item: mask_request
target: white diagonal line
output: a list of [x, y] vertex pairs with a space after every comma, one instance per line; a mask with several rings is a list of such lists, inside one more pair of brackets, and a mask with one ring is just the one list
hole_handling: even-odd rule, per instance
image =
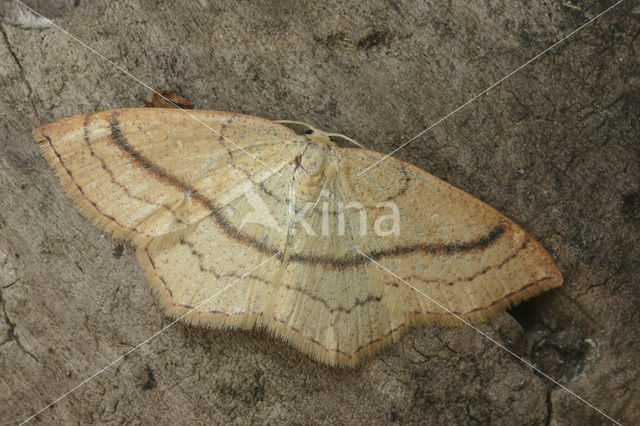
[[[387, 158], [426, 132], [498, 85], [544, 54], [558, 45], [624, 1], [619, 1], [534, 57], [451, 112], [437, 121], [427, 128], [358, 174], [359, 176]], [[276, 173], [271, 167], [196, 117], [174, 103], [131, 74], [125, 69], [107, 58], [94, 49], [77, 38], [19, 0], [15, 1], [47, 21], [51, 25], [56, 28], [117, 68], [122, 72], [165, 100], [169, 103], [235, 146]], [[263, 264], [281, 253], [278, 252], [218, 292], [199, 304], [191, 310], [168, 325], [90, 377], [21, 423], [24, 424], [49, 407], [62, 399], [100, 374], [104, 371], [160, 334], [204, 303], [227, 289]], [[453, 315], [479, 333], [512, 355], [600, 413], [616, 424], [620, 424], [600, 410], [523, 359], [465, 320], [454, 313], [449, 311]], [[374, 260], [359, 251], [364, 256], [439, 306], [448, 311], [443, 306], [402, 279]]]
[[498, 85], [518, 72], [525, 67], [569, 38], [597, 19], [617, 6], [625, 0], [620, 0], [561, 39], [550, 46], [527, 61], [523, 64], [470, 99], [420, 132], [416, 135], [375, 162], [357, 174], [359, 176], [386, 159], [443, 121], [474, 101], [481, 96], [485, 94]]
[[109, 59], [96, 50], [73, 35], [53, 22], [53, 21], [44, 16], [19, 0], [13, 0], [45, 20], [51, 25], [71, 38], [75, 41], [80, 44], [118, 69], [126, 75], [131, 78], [181, 111], [194, 120], [200, 123], [211, 131], [230, 143], [250, 156], [255, 160], [274, 171], [270, 166], [252, 154], [247, 151], [232, 140], [223, 135], [219, 132], [211, 127], [187, 110], [180, 107], [163, 95], [154, 90], [152, 87], [133, 75], [127, 70]]
[[250, 270], [229, 284], [219, 291], [205, 299], [190, 310], [167, 325], [116, 359], [105, 366], [77, 385], [26, 419], [19, 424], [22, 425], [28, 422], [44, 411], [81, 387], [124, 358], [134, 352], [142, 346], [150, 341], [165, 331], [183, 318], [196, 310], [202, 305], [220, 294], [226, 290], [258, 268], [271, 260], [276, 256], [280, 255], [281, 251], [279, 251]]
[[601, 414], [614, 423], [621, 426], [621, 423], [612, 418], [601, 410], [560, 383], [536, 367], [531, 363], [518, 355], [472, 324], [459, 315], [444, 306], [436, 300], [421, 291], [369, 256], [358, 250], [361, 255], [381, 268], [435, 304], [439, 307], [447, 312], [499, 347], [504, 350], [523, 363], [540, 374], [578, 399]]

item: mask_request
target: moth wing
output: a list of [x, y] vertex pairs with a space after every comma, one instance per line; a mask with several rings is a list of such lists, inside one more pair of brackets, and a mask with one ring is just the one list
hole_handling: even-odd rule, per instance
[[[197, 121], [178, 110], [126, 109], [69, 118], [40, 128], [33, 133], [67, 189], [88, 215], [106, 228], [138, 242], [138, 254], [166, 310], [174, 316], [186, 315], [186, 321], [220, 327], [266, 327], [318, 360], [339, 365], [353, 365], [397, 339], [413, 324], [426, 321], [455, 322], [455, 315], [474, 321], [484, 320], [505, 306], [562, 283], [562, 278], [546, 250], [515, 223], [481, 201], [412, 165], [390, 158], [358, 177], [357, 173], [382, 158], [382, 154], [364, 149], [340, 149], [334, 171], [323, 176], [305, 174], [305, 168], [312, 165], [312, 152], [329, 148], [305, 143], [288, 128], [261, 118], [209, 111], [192, 111]], [[170, 243], [160, 236], [177, 235]], [[315, 233], [302, 229], [305, 222]], [[293, 218], [302, 211], [303, 221]]]
[[300, 232], [286, 245], [291, 260], [279, 277], [281, 285], [272, 285], [265, 297], [262, 322], [299, 348], [321, 361], [339, 365], [355, 365], [364, 357], [375, 353], [398, 339], [412, 325], [428, 322], [461, 324], [457, 316], [469, 321], [483, 321], [510, 305], [562, 283], [562, 277], [548, 252], [519, 226], [491, 207], [469, 194], [414, 166], [391, 157], [358, 177], [358, 172], [384, 157], [380, 153], [364, 149], [341, 149], [335, 179], [324, 187], [324, 194], [304, 218], [317, 235]]
[[[392, 203], [399, 212], [399, 232], [383, 236], [374, 233], [363, 240], [360, 249], [363, 254], [379, 263], [400, 279], [376, 265], [369, 279], [378, 283], [389, 307], [409, 324], [419, 322], [459, 323], [456, 315], [472, 321], [483, 321], [508, 306], [548, 289], [562, 284], [562, 277], [549, 253], [517, 224], [475, 197], [408, 163], [390, 157], [351, 181], [351, 191], [353, 198], [364, 200], [371, 207], [380, 202]], [[382, 154], [369, 150], [345, 149], [343, 153], [352, 175], [383, 158]], [[391, 204], [385, 204], [378, 216], [389, 215]], [[388, 223], [379, 228], [383, 231], [390, 231]], [[373, 222], [377, 220], [375, 213], [368, 221]]]
[[[389, 323], [406, 329], [398, 315], [393, 316], [380, 296], [378, 284], [369, 280], [370, 271], [358, 254], [349, 249], [349, 256], [356, 255], [360, 264], [342, 268], [338, 257], [347, 243], [344, 236], [331, 232], [325, 235], [322, 230], [324, 200], [309, 209], [305, 218], [314, 235], [310, 235], [299, 222], [292, 226], [289, 207], [296, 181], [294, 161], [282, 169], [281, 174], [271, 176], [254, 189], [256, 198], [262, 200], [280, 230], [273, 230], [267, 221], [241, 226], [250, 211], [257, 211], [253, 196], [238, 197], [227, 204], [220, 214], [207, 217], [196, 224], [191, 231], [175, 244], [167, 245], [152, 241], [137, 252], [164, 307], [171, 316], [180, 317], [189, 322], [214, 327], [266, 328], [315, 359], [335, 365], [355, 365], [362, 356], [377, 351], [389, 342], [379, 336], [387, 332]], [[343, 200], [337, 180], [324, 188], [328, 211], [331, 216], [330, 226], [336, 226], [335, 214]], [[349, 240], [360, 237], [350, 233], [359, 222], [356, 212], [347, 212], [345, 225]], [[256, 269], [252, 267], [267, 261], [272, 256], [274, 261]], [[307, 192], [317, 192], [306, 186]]]
[[138, 242], [145, 241], [152, 237], [179, 233], [231, 200], [242, 195], [247, 188], [271, 175], [290, 160], [291, 154], [287, 147], [296, 136], [290, 129], [268, 120], [244, 115], [212, 111], [188, 111], [144, 108], [140, 109], [123, 109], [70, 117], [41, 127], [33, 132], [35, 140], [40, 143], [43, 154], [54, 168], [67, 191], [87, 215], [108, 230]]
[[[317, 360], [338, 365], [356, 365], [363, 357], [377, 352], [397, 339], [413, 324], [427, 322], [453, 323], [457, 321], [450, 311], [474, 322], [486, 319], [509, 303], [515, 303], [535, 293], [561, 284], [562, 279], [548, 253], [516, 224], [474, 197], [415, 167], [392, 158], [358, 178], [356, 173], [381, 158], [383, 154], [361, 149], [342, 149], [336, 177], [322, 188], [323, 194], [304, 217], [315, 236], [303, 230], [300, 222], [295, 224], [296, 232], [287, 238], [287, 232], [275, 232], [264, 224], [251, 224], [241, 230], [241, 218], [253, 209], [248, 197], [237, 198], [228, 204], [221, 217], [211, 216], [203, 220], [178, 244], [168, 247], [153, 242], [138, 254], [166, 308], [174, 317], [187, 314], [186, 321], [216, 327], [265, 327]], [[287, 207], [296, 178], [293, 162], [282, 168], [282, 174], [269, 176], [255, 189], [282, 230], [292, 229]], [[275, 254], [277, 259], [267, 267], [252, 268]], [[398, 233], [393, 232], [393, 205], [398, 211]], [[375, 263], [379, 263], [402, 279], [398, 279]], [[362, 228], [362, 215], [366, 216], [366, 228]]]

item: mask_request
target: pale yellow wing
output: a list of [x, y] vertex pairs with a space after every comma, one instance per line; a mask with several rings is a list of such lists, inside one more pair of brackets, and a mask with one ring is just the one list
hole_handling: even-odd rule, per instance
[[[270, 176], [254, 189], [280, 227], [281, 233], [259, 224], [252, 224], [240, 230], [242, 218], [254, 209], [247, 197], [237, 198], [227, 205], [222, 218], [208, 217], [200, 223], [174, 247], [152, 243], [140, 252], [140, 257], [169, 312], [177, 317], [197, 307], [186, 319], [201, 324], [249, 328], [259, 326], [267, 328], [318, 360], [339, 365], [355, 365], [362, 357], [376, 352], [401, 336], [412, 324], [429, 321], [455, 323], [454, 316], [366, 258], [372, 258], [456, 314], [473, 321], [483, 320], [509, 304], [561, 283], [560, 275], [546, 251], [514, 223], [480, 201], [417, 168], [392, 158], [359, 178], [356, 173], [379, 159], [382, 154], [362, 149], [332, 149], [312, 141], [300, 151], [299, 159], [284, 166], [280, 174]], [[269, 268], [262, 267], [240, 280], [241, 275], [270, 256], [283, 252]], [[302, 211], [306, 203], [312, 203], [303, 217], [311, 235], [300, 221], [293, 223], [290, 209]], [[391, 232], [392, 226], [390, 202], [397, 207], [399, 213], [398, 234]], [[318, 163], [335, 161], [335, 167], [324, 167], [322, 175], [317, 175]]]
[[[197, 123], [185, 124], [179, 110], [119, 110], [94, 115], [73, 117], [35, 131], [46, 156], [56, 167], [67, 189], [88, 213], [101, 224], [136, 241], [139, 256], [164, 307], [175, 317], [187, 314], [185, 321], [217, 327], [265, 327], [322, 362], [350, 366], [394, 341], [412, 324], [429, 321], [455, 323], [455, 315], [475, 321], [483, 320], [508, 305], [563, 282], [547, 251], [515, 224], [484, 203], [413, 166], [390, 158], [358, 177], [357, 173], [381, 158], [381, 154], [363, 149], [339, 149], [324, 136], [298, 136], [279, 124], [254, 117], [214, 112], [195, 112], [220, 135]], [[376, 262], [391, 270], [400, 280], [382, 269]]]
[[[452, 313], [470, 320], [481, 321], [507, 306], [562, 283], [562, 277], [548, 252], [536, 241], [512, 221], [476, 198], [412, 165], [392, 158], [388, 158], [362, 175], [351, 187], [358, 198], [371, 194], [370, 205], [384, 197], [399, 207], [401, 220], [400, 233], [396, 236], [378, 237], [361, 251], [448, 309], [443, 309], [387, 272], [382, 280], [386, 298], [394, 311], [402, 314], [411, 322], [419, 321], [458, 322]], [[343, 157], [349, 158], [350, 167], [356, 171], [363, 170], [383, 156], [373, 151], [350, 149], [343, 152]]]
[[[246, 213], [256, 210], [247, 197], [240, 197], [227, 204], [221, 217], [206, 217], [175, 245], [167, 245], [153, 241], [138, 254], [167, 311], [176, 318], [186, 314], [185, 320], [198, 324], [248, 328], [265, 327], [318, 360], [336, 365], [355, 365], [362, 356], [372, 353], [386, 345], [406, 328], [401, 317], [390, 310], [381, 290], [381, 271], [367, 263], [353, 248], [361, 238], [354, 230], [360, 230], [359, 216], [345, 213], [343, 236], [337, 232], [339, 205], [343, 200], [340, 178], [313, 181], [316, 153], [326, 151], [326, 147], [311, 143], [302, 152], [302, 159], [282, 167], [281, 174], [271, 176], [254, 189], [278, 223], [282, 233], [272, 232], [271, 228], [254, 223], [240, 229]], [[299, 210], [308, 203], [315, 204], [319, 192], [324, 192], [317, 205], [307, 210], [305, 220], [313, 235], [291, 219], [291, 205], [297, 205]], [[267, 267], [251, 270], [274, 254], [277, 258]], [[325, 209], [328, 213], [325, 234], [322, 229]]]
[[142, 109], [123, 109], [70, 117], [34, 130], [34, 137], [41, 145], [42, 152], [55, 169], [65, 188], [87, 214], [106, 229], [139, 242], [183, 230], [223, 206], [229, 200], [242, 195], [245, 190], [275, 172], [296, 155], [290, 146], [297, 137], [290, 129], [270, 121], [245, 115], [211, 111], [188, 111], [146, 108]]

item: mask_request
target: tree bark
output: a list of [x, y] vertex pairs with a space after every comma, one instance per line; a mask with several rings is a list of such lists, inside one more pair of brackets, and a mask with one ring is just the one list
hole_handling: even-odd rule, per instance
[[[130, 247], [103, 234], [80, 214], [59, 185], [31, 138], [31, 130], [66, 116], [114, 108], [143, 106], [152, 94], [143, 84], [181, 92], [199, 108], [241, 112], [269, 118], [306, 121], [326, 131], [343, 133], [378, 151], [389, 152], [434, 123], [439, 123], [395, 154], [485, 201], [524, 227], [554, 255], [566, 281], [561, 287], [526, 302], [480, 327], [488, 334], [615, 419], [626, 424], [640, 423], [639, 367], [640, 279], [640, 66], [640, 6], [627, 0], [523, 68], [518, 68], [615, 2], [605, 2], [436, 2], [419, 5], [406, 1], [314, 2], [124, 1], [26, 2], [105, 57], [99, 56], [12, 1], [2, 4], [0, 56], [0, 386], [0, 423], [21, 422], [55, 400], [35, 418], [48, 423], [408, 423], [591, 424], [609, 420], [468, 327], [423, 327], [412, 330], [398, 343], [354, 369], [338, 369], [318, 364], [285, 343], [263, 332], [221, 331], [176, 324], [91, 379], [106, 366], [170, 323], [151, 291]], [[139, 82], [124, 74], [104, 58], [128, 70]]]

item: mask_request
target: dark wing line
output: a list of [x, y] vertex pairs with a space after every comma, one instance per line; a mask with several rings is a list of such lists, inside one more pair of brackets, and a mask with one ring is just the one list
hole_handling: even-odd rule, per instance
[[[362, 300], [356, 299], [355, 303], [349, 307], [338, 306], [336, 307], [331, 307], [326, 299], [311, 293], [303, 288], [284, 284], [283, 286], [287, 289], [299, 293], [304, 297], [322, 304], [329, 313], [340, 312], [350, 314], [356, 307], [365, 305], [371, 302], [380, 302], [383, 297], [371, 294]], [[526, 247], [528, 239], [527, 237], [522, 245], [515, 250], [498, 264], [489, 266], [480, 271], [473, 274], [468, 277], [460, 278], [455, 281], [448, 282], [445, 280], [426, 280], [420, 277], [416, 276], [415, 277], [426, 283], [441, 282], [451, 285], [460, 282], [469, 282], [478, 276], [484, 274], [493, 269], [499, 269], [516, 257], [518, 253]], [[217, 279], [224, 277], [231, 277], [240, 278], [239, 275], [232, 273], [220, 274], [213, 268], [204, 266], [203, 261], [204, 254], [196, 249], [194, 243], [185, 239], [181, 239], [179, 244], [187, 246], [190, 250], [192, 255], [198, 259], [198, 266], [200, 271], [211, 274]], [[252, 278], [268, 286], [277, 287], [274, 283], [264, 278], [250, 274], [246, 276]], [[155, 264], [148, 250], [145, 247], [145, 252], [151, 263], [155, 273]], [[156, 272], [156, 274], [160, 279], [162, 276]], [[170, 289], [167, 286], [167, 290], [171, 293]], [[189, 307], [187, 304], [182, 306]], [[393, 286], [398, 288], [398, 285]]]
[[[336, 348], [328, 348], [312, 337], [304, 334], [298, 329], [294, 327], [288, 326], [286, 321], [278, 318], [274, 315], [271, 320], [287, 325], [288, 329], [298, 334], [304, 339], [314, 343], [326, 352], [333, 352], [338, 353], [350, 359], [354, 358], [356, 354], [370, 346], [383, 340], [397, 332], [402, 331], [408, 327], [408, 323], [402, 323], [381, 336], [361, 345], [351, 353], [346, 352]], [[412, 313], [419, 315], [433, 315], [442, 317], [455, 315], [462, 316], [488, 309], [501, 302], [530, 287], [553, 278], [551, 277], [543, 277], [544, 278], [528, 283], [486, 306], [475, 308], [466, 312], [458, 312], [454, 311], [446, 312], [418, 311]], [[229, 313], [217, 310], [211, 310], [207, 311], [198, 311], [198, 313], [207, 313], [217, 315], [222, 315], [227, 317], [234, 316], [242, 316], [250, 314], [258, 316], [262, 316], [264, 312], [243, 312]], [[154, 275], [162, 282], [166, 290], [172, 295], [171, 291], [166, 282], [156, 269], [155, 264], [146, 246], [144, 251], [152, 267]], [[175, 301], [171, 306], [179, 306], [188, 309], [193, 309], [193, 306], [184, 304]], [[261, 281], [267, 281], [261, 278], [253, 276], [246, 276]], [[232, 276], [237, 277], [234, 273]]]
[[133, 228], [120, 222], [114, 217], [108, 214], [107, 214], [98, 207], [97, 203], [90, 198], [89, 198], [80, 185], [75, 180], [71, 171], [65, 164], [61, 156], [55, 148], [49, 136], [43, 133], [43, 136], [46, 140], [49, 146], [56, 157], [62, 168], [68, 175], [76, 188], [85, 200], [92, 205], [95, 210], [101, 215], [112, 221], [124, 229], [130, 229], [142, 235], [149, 236], [149, 235], [145, 233], [134, 227]]
[[[287, 284], [281, 285], [286, 289], [300, 293], [307, 298], [320, 303], [331, 313], [337, 312], [341, 312], [349, 314], [352, 310], [359, 306], [363, 306], [368, 303], [373, 302], [380, 302], [383, 297], [370, 294], [363, 300], [356, 299], [355, 303], [350, 307], [337, 306], [332, 308], [326, 300], [305, 290], [305, 289]], [[217, 279], [228, 277], [241, 278], [241, 276], [234, 273], [219, 274], [214, 268], [204, 266], [203, 261], [204, 254], [196, 249], [193, 243], [185, 239], [181, 239], [179, 244], [188, 246], [192, 255], [198, 259], [198, 266], [200, 271], [211, 274]], [[264, 278], [251, 274], [245, 276], [254, 279], [274, 288], [278, 287], [272, 282]], [[155, 271], [155, 265], [149, 252], [146, 248], [145, 251], [151, 262]]]
[[100, 163], [103, 170], [109, 174], [111, 182], [123, 190], [127, 195], [130, 198], [142, 201], [148, 204], [157, 206], [166, 210], [173, 215], [177, 223], [181, 224], [185, 224], [185, 222], [177, 216], [175, 210], [166, 204], [162, 203], [132, 194], [128, 187], [117, 180], [114, 173], [107, 165], [103, 158], [94, 151], [88, 129], [89, 119], [91, 118], [91, 114], [86, 114], [84, 119], [83, 138], [86, 145], [89, 150], [91, 156], [99, 160]]
[[[531, 239], [528, 235], [527, 235], [520, 247], [514, 250], [498, 264], [491, 265], [487, 266], [483, 269], [465, 277], [458, 277], [454, 280], [438, 279], [426, 279], [417, 275], [412, 275], [403, 279], [407, 280], [416, 279], [421, 281], [426, 284], [437, 283], [445, 284], [451, 286], [460, 282], [470, 282], [479, 276], [483, 275], [494, 269], [500, 269], [516, 257], [520, 252], [526, 248]], [[390, 285], [397, 288], [400, 285], [395, 281], [389, 281], [384, 283], [386, 285]]]
[[[225, 234], [242, 244], [248, 245], [267, 255], [274, 255], [282, 251], [281, 250], [267, 245], [243, 233], [231, 224], [222, 213], [222, 209], [216, 205], [214, 201], [205, 196], [182, 180], [153, 162], [136, 149], [131, 146], [121, 131], [118, 119], [118, 111], [112, 113], [108, 123], [111, 133], [111, 140], [130, 158], [140, 167], [146, 170], [157, 178], [190, 194], [192, 198], [208, 208], [212, 217]], [[370, 252], [368, 256], [375, 260], [387, 257], [396, 257], [419, 252], [434, 255], [448, 255], [456, 253], [465, 253], [484, 250], [497, 241], [505, 233], [507, 225], [506, 220], [502, 219], [499, 224], [493, 227], [488, 233], [473, 240], [434, 244], [417, 244], [409, 246], [402, 246], [389, 249]], [[328, 256], [305, 255], [298, 253], [294, 253], [289, 256], [289, 261], [331, 267], [335, 269], [340, 269], [367, 264], [370, 260], [358, 254], [343, 258]]]

